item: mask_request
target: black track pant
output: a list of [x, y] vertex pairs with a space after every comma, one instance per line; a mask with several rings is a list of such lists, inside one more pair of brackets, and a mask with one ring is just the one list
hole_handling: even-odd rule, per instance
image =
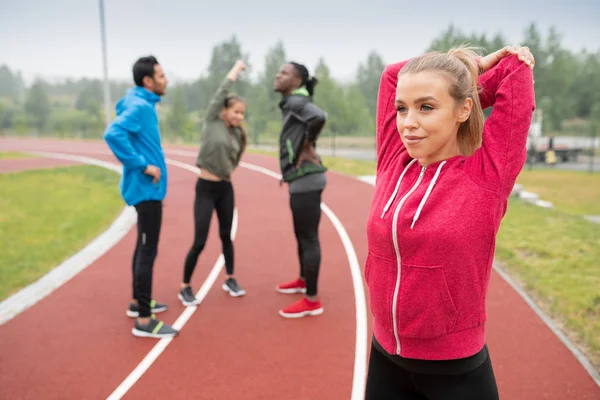
[[151, 311], [150, 304], [152, 296], [152, 290], [153, 268], [157, 252], [162, 220], [162, 201], [145, 201], [135, 205], [137, 213], [137, 227], [138, 235], [132, 263], [133, 283], [133, 298], [137, 300], [139, 305], [139, 317], [143, 318], [151, 316]]

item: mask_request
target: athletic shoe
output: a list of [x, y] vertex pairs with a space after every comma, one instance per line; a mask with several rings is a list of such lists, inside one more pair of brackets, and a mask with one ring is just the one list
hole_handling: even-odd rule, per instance
[[178, 292], [178, 297], [181, 302], [182, 302], [184, 306], [194, 306], [199, 304], [199, 302], [194, 295], [190, 286], [188, 286], [180, 290], [179, 294]]
[[[151, 308], [151, 313], [160, 313], [166, 311], [168, 308], [166, 304], [162, 304], [155, 301], [156, 300], [151, 300], [150, 306]], [[135, 318], [139, 317], [139, 308], [138, 304], [132, 303], [130, 303], [129, 307], [126, 312], [126, 315], [131, 318]]]
[[276, 286], [276, 291], [280, 293], [287, 294], [306, 293], [306, 282], [299, 278], [296, 280], [282, 284]]
[[235, 279], [236, 278], [228, 278], [225, 282], [222, 287], [222, 289], [230, 294], [230, 296], [234, 297], [238, 297], [242, 296], [246, 294], [246, 291], [242, 288], [239, 285]]
[[173, 337], [178, 335], [179, 331], [175, 330], [170, 326], [161, 321], [156, 320], [153, 314], [148, 324], [144, 325], [140, 324], [137, 319], [134, 324], [134, 328], [132, 330], [132, 334], [137, 337], [164, 338]]
[[324, 310], [320, 301], [318, 300], [314, 302], [309, 300], [305, 296], [299, 300], [291, 305], [279, 311], [280, 315], [285, 318], [299, 318], [307, 316], [314, 316], [322, 314]]

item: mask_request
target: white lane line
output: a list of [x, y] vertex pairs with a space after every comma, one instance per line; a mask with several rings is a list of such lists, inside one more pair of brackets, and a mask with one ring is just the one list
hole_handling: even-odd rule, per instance
[[[355, 296], [356, 328], [355, 357], [351, 400], [363, 399], [366, 380], [367, 350], [368, 341], [367, 336], [367, 316], [365, 295], [361, 271], [356, 252], [346, 230], [335, 214], [326, 204], [322, 202], [321, 207], [334, 226], [345, 248], [349, 263]], [[118, 399], [125, 394], [158, 357], [166, 347], [172, 339], [161, 339], [146, 357], [116, 390], [107, 399]], [[223, 267], [223, 259], [221, 255], [203, 286], [199, 290], [197, 297], [205, 296]], [[239, 166], [262, 173], [280, 181], [281, 175], [266, 168], [245, 162], [241, 162]], [[196, 157], [197, 153], [192, 151], [168, 149], [164, 153], [189, 157]], [[168, 159], [168, 163], [188, 170], [197, 174], [199, 169], [178, 161]], [[175, 324], [181, 319], [183, 327], [197, 307], [188, 307], [178, 319]], [[96, 154], [111, 154], [106, 150], [87, 150], [81, 152]], [[182, 318], [189, 308], [193, 309], [187, 318]], [[237, 209], [234, 218], [234, 225], [237, 231]], [[209, 279], [213, 279], [211, 284], [207, 285]], [[80, 161], [81, 157], [71, 156]], [[232, 229], [232, 240], [234, 234]], [[220, 262], [220, 267], [216, 268]]]
[[[325, 203], [321, 203], [321, 208], [333, 224], [341, 240], [346, 252], [350, 269], [353, 285], [355, 302], [356, 318], [356, 331], [355, 354], [351, 400], [356, 400], [363, 399], [365, 390], [367, 366], [367, 348], [368, 344], [367, 333], [367, 311], [364, 286], [359, 262], [352, 242], [348, 234], [343, 225], [332, 210]], [[266, 168], [242, 161], [239, 165], [243, 167], [266, 175], [278, 180], [281, 180], [281, 175], [273, 171]], [[169, 154], [190, 157], [196, 157], [197, 153], [184, 150], [167, 149], [165, 152]]]
[[[127, 377], [107, 398], [107, 400], [114, 400], [121, 399], [142, 376], [161, 354], [171, 342], [174, 338], [161, 338], [145, 357]], [[221, 253], [207, 278], [196, 294], [198, 305], [186, 308], [177, 319], [173, 325], [174, 329], [181, 330], [191, 317], [206, 296], [218, 277], [222, 270], [224, 265], [224, 255]], [[167, 163], [187, 170], [198, 175], [199, 169], [178, 161], [167, 159]], [[231, 235], [231, 239], [234, 240], [238, 229], [238, 215], [237, 210], [235, 208]]]
[[[366, 380], [367, 354], [367, 315], [365, 293], [360, 265], [352, 242], [348, 234], [343, 225], [335, 214], [325, 203], [321, 203], [321, 209], [331, 221], [337, 232], [342, 242], [347, 256], [353, 283], [353, 288], [355, 296], [356, 324], [355, 354], [351, 400], [359, 400], [364, 398]], [[266, 168], [244, 162], [240, 162], [240, 166], [252, 170], [259, 172], [279, 180], [282, 176]]]
[[[133, 207], [125, 207], [123, 211], [111, 225], [111, 226], [77, 253], [37, 280], [6, 299], [0, 303], [0, 326], [7, 322], [43, 299], [93, 263], [122, 239], [136, 223], [137, 215]], [[101, 167], [122, 174], [121, 169], [119, 165], [91, 158], [60, 153], [38, 152], [30, 152], [35, 155], [50, 158], [76, 161]]]

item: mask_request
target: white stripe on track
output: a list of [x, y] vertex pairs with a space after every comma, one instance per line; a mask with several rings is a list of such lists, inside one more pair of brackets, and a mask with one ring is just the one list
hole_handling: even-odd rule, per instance
[[[142, 376], [157, 359], [171, 342], [174, 338], [161, 338], [145, 357], [127, 377], [106, 399], [111, 400], [121, 399]], [[181, 330], [189, 320], [210, 290], [221, 272], [224, 265], [224, 255], [221, 253], [208, 276], [196, 294], [198, 305], [188, 307], [182, 312], [173, 325], [174, 329]], [[167, 163], [187, 170], [198, 175], [199, 169], [178, 161], [167, 159]], [[238, 218], [237, 209], [235, 209], [234, 214], [231, 235], [231, 239], [234, 240], [238, 229]]]

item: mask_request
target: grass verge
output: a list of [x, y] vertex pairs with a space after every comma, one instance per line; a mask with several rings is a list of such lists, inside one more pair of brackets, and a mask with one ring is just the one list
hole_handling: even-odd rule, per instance
[[575, 215], [571, 215], [558, 209], [544, 209], [512, 198], [507, 213], [503, 221], [498, 235], [496, 257], [501, 266], [515, 278], [536, 301], [541, 308], [561, 325], [570, 338], [581, 347], [596, 367], [600, 367], [600, 226]]
[[517, 182], [523, 185], [525, 190], [539, 194], [541, 199], [551, 201], [556, 209], [575, 215], [600, 215], [600, 173], [591, 174], [587, 172], [543, 169], [544, 170], [523, 170], [520, 175]]
[[57, 169], [49, 169], [0, 174], [0, 185], [2, 192], [0, 199], [0, 241], [3, 249], [0, 253], [0, 301], [38, 279], [85, 246], [112, 223], [124, 207], [118, 191], [119, 175], [112, 171], [93, 166], [76, 166]]

